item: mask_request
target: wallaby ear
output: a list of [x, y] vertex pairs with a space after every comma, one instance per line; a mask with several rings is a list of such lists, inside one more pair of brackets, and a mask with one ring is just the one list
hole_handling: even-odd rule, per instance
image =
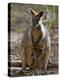
[[41, 10], [38, 14], [39, 17], [42, 17], [44, 12], [42, 11]]
[[29, 9], [29, 10], [33, 16], [37, 15], [37, 12], [30, 8]]

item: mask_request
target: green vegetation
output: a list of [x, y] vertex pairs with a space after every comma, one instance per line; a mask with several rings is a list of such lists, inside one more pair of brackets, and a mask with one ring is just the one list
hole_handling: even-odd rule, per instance
[[25, 26], [26, 27], [30, 27], [31, 25], [31, 16], [29, 12], [29, 8], [31, 8], [39, 12], [40, 10], [41, 12], [41, 10], [45, 12], [45, 15], [43, 19], [43, 23], [47, 26], [48, 26], [49, 30], [53, 29], [56, 24], [57, 26], [58, 20], [58, 6], [46, 5], [40, 5], [34, 4], [36, 5], [26, 4], [12, 3], [11, 4], [11, 29], [17, 31], [17, 32], [21, 32], [24, 31]]

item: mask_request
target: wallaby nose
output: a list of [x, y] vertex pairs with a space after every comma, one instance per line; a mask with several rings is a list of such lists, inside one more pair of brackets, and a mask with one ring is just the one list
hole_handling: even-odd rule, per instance
[[33, 24], [33, 27], [35, 27], [35, 24]]

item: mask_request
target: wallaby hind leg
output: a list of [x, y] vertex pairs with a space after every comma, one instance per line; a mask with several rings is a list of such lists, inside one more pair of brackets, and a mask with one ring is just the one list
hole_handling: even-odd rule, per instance
[[22, 58], [22, 70], [25, 70], [26, 66], [26, 53], [24, 48], [22, 51], [21, 60]]
[[43, 58], [43, 62], [42, 73], [44, 72], [44, 74], [47, 74], [46, 70], [47, 71], [48, 60], [49, 58], [49, 51], [48, 47], [45, 51], [44, 57]]

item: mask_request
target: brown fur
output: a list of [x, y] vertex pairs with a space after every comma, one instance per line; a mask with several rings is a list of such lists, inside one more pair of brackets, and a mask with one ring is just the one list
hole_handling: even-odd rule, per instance
[[[46, 70], [47, 69], [47, 65], [49, 56], [50, 45], [48, 45], [48, 41], [49, 43], [48, 38], [49, 34], [48, 36], [46, 35], [44, 39], [42, 39], [43, 33], [41, 30], [41, 26], [39, 25], [36, 27], [35, 28], [36, 25], [33, 26], [35, 27], [29, 28], [25, 31], [24, 37], [22, 41], [22, 53], [21, 58], [22, 56], [21, 60], [22, 58], [22, 68], [25, 69], [26, 67], [26, 63], [30, 68], [34, 69], [38, 67], [42, 70]], [[37, 20], [39, 20], [38, 17], [40, 18], [42, 16], [43, 12], [39, 13], [38, 13], [31, 9], [31, 11], [30, 9], [32, 16], [33, 14], [33, 18], [35, 16], [36, 17], [37, 15]], [[40, 39], [39, 40], [39, 41], [36, 40]]]

